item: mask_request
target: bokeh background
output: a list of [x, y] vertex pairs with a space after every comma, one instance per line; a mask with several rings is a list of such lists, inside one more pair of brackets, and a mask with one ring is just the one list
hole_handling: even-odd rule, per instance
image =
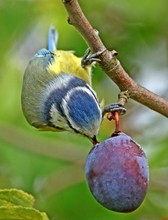
[[[66, 133], [39, 132], [28, 124], [23, 117], [20, 101], [23, 74], [30, 58], [36, 51], [47, 46], [47, 32], [50, 24], [55, 25], [59, 32], [58, 49], [73, 50], [79, 56], [83, 56], [87, 46], [80, 34], [71, 26], [67, 24], [67, 14], [60, 0], [0, 0], [0, 188], [19, 188], [34, 195], [36, 199], [36, 208], [46, 212], [51, 220], [83, 220], [96, 220], [100, 219], [107, 220], [133, 219], [142, 220], [168, 220], [168, 122], [165, 117], [130, 99], [127, 105], [127, 114], [121, 118], [121, 129], [141, 144], [148, 158], [150, 170], [150, 183], [146, 199], [138, 210], [129, 214], [120, 214], [107, 210], [96, 202], [89, 191], [85, 180], [84, 165], [87, 155], [92, 146], [85, 138]], [[81, 0], [80, 4], [92, 25], [98, 30], [103, 41], [107, 48], [117, 50], [119, 54], [118, 58], [126, 70], [136, 81], [152, 91], [168, 99], [168, 4], [167, 0], [147, 0], [143, 1], [131, 0], [109, 0], [86, 1]], [[103, 72], [98, 66], [93, 71], [93, 86], [100, 100], [104, 99], [105, 103], [116, 102], [119, 89]], [[99, 141], [108, 138], [114, 129], [114, 123], [105, 120], [100, 128]]]

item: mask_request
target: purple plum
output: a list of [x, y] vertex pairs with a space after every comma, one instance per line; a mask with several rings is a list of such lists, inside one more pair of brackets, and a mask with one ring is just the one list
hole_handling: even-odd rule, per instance
[[144, 152], [140, 146], [129, 136], [122, 132], [115, 133], [108, 139], [103, 142], [95, 144], [89, 153], [86, 162], [85, 168], [86, 178], [91, 192], [97, 201], [106, 208], [118, 212], [131, 212], [135, 210], [140, 206], [144, 199], [146, 194], [149, 180], [149, 175], [148, 164], [147, 159]]

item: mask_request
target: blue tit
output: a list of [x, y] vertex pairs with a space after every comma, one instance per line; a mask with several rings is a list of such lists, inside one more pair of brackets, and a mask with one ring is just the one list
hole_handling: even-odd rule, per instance
[[30, 60], [24, 74], [21, 100], [23, 112], [25, 117], [30, 124], [40, 130], [45, 131], [67, 131], [80, 134], [87, 137], [94, 142], [102, 120], [102, 112], [100, 108], [97, 96], [91, 85], [91, 77], [92, 61], [96, 60], [96, 56], [92, 55], [90, 60], [87, 53], [83, 58], [79, 58], [69, 51], [57, 50], [56, 46], [58, 35], [53, 26], [51, 26], [48, 35], [48, 49], [40, 49]]

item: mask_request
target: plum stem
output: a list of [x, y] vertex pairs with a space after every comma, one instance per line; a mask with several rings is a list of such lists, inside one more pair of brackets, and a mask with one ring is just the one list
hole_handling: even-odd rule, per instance
[[114, 113], [115, 127], [115, 133], [119, 133], [120, 132], [119, 127], [119, 113], [117, 111], [115, 112]]

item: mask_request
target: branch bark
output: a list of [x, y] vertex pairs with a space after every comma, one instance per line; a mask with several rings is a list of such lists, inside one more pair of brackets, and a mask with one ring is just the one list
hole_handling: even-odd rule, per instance
[[140, 103], [161, 114], [168, 118], [168, 101], [167, 101], [161, 97], [138, 84], [129, 76], [120, 63], [116, 56], [117, 55], [116, 51], [108, 51], [105, 47], [99, 36], [98, 31], [93, 28], [83, 13], [77, 0], [62, 0], [63, 3], [69, 15], [68, 22], [74, 26], [81, 34], [84, 39], [94, 54], [99, 51], [104, 51], [104, 53], [100, 56], [101, 60], [99, 63], [104, 72], [117, 84], [121, 91], [128, 91], [129, 97]]

